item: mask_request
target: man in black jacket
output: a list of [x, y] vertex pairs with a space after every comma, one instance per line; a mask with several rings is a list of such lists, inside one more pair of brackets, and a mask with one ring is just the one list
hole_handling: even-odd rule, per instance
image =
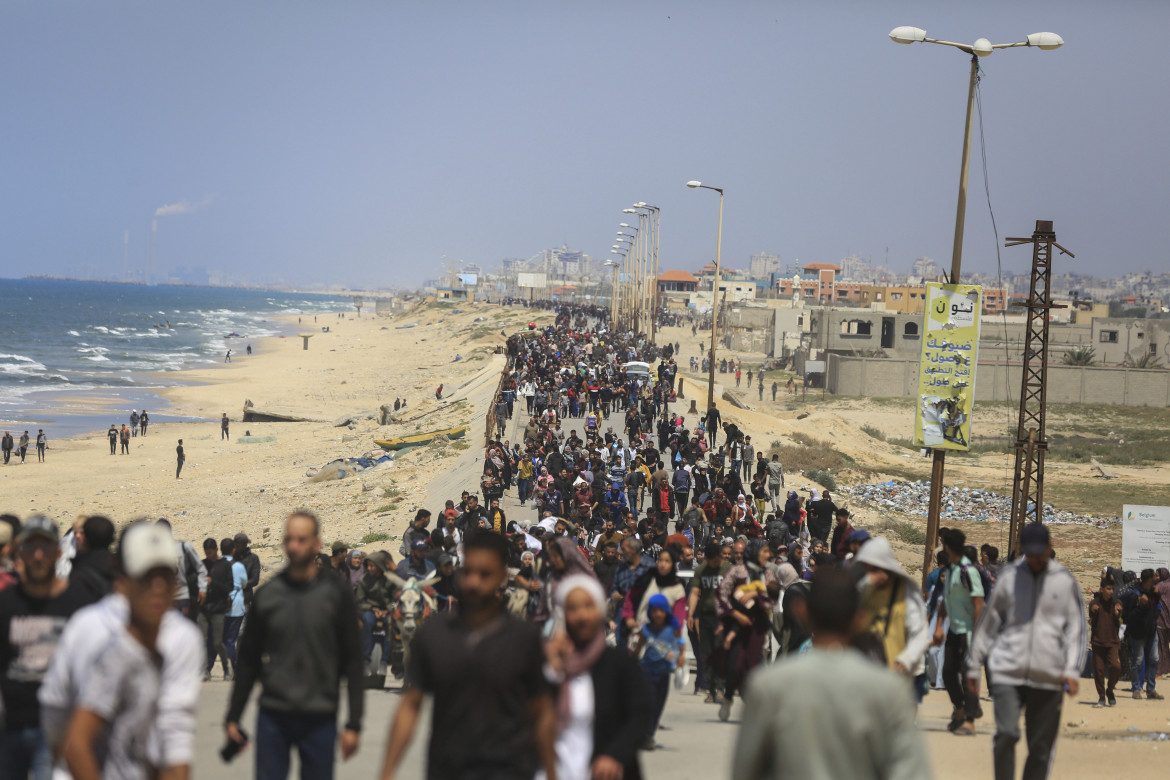
[[227, 738], [239, 744], [247, 743], [238, 725], [253, 685], [259, 680], [261, 688], [256, 730], [256, 776], [262, 778], [283, 778], [288, 776], [291, 747], [298, 747], [303, 777], [333, 779], [340, 679], [346, 678], [349, 712], [340, 741], [340, 752], [345, 761], [357, 752], [363, 711], [363, 657], [358, 615], [353, 595], [329, 575], [320, 576], [315, 563], [321, 547], [319, 520], [313, 514], [300, 510], [287, 517], [284, 544], [289, 567], [256, 592], [238, 652], [235, 680], [225, 724]]
[[233, 560], [243, 564], [247, 575], [247, 582], [244, 589], [245, 604], [251, 605], [253, 598], [254, 588], [258, 586], [261, 572], [261, 566], [258, 556], [251, 551], [249, 538], [245, 533], [241, 532], [235, 535]]
[[1126, 628], [1125, 639], [1129, 646], [1134, 699], [1142, 699], [1142, 668], [1144, 660], [1145, 670], [1146, 699], [1159, 700], [1165, 698], [1155, 690], [1157, 666], [1157, 639], [1156, 622], [1159, 605], [1159, 596], [1155, 589], [1156, 577], [1153, 569], [1146, 569], [1141, 572], [1138, 587], [1121, 596], [1122, 613]]
[[110, 551], [115, 535], [114, 525], [110, 519], [96, 515], [87, 518], [75, 531], [77, 551], [72, 564], [69, 577], [71, 584], [77, 584], [90, 594], [93, 601], [99, 600], [111, 592], [113, 581], [112, 555]]

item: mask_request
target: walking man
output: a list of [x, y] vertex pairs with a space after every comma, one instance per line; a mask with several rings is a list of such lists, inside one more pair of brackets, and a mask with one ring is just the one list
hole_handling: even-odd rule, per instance
[[229, 430], [230, 422], [226, 413], [223, 413], [221, 419], [221, 441], [225, 439], [230, 440], [230, 435]]
[[1126, 628], [1126, 640], [1129, 648], [1134, 699], [1142, 699], [1142, 672], [1144, 660], [1145, 673], [1146, 699], [1159, 700], [1165, 698], [1155, 690], [1158, 662], [1158, 652], [1156, 623], [1160, 602], [1160, 598], [1155, 586], [1156, 578], [1153, 568], [1141, 571], [1138, 587], [1122, 596], [1123, 616]]
[[963, 551], [966, 541], [965, 533], [956, 529], [943, 529], [939, 535], [949, 561], [943, 593], [943, 602], [939, 607], [937, 624], [933, 640], [935, 646], [944, 645], [943, 625], [948, 617], [950, 622], [945, 638], [943, 680], [954, 709], [948, 729], [959, 736], [974, 735], [974, 721], [983, 716], [977, 692], [970, 691], [965, 681], [970, 668], [977, 675], [987, 652], [981, 653], [976, 666], [969, 666], [970, 658], [971, 635], [984, 609], [984, 594], [981, 577]]
[[[1002, 568], [986, 608], [977, 622], [966, 664], [967, 692], [977, 697], [980, 673], [986, 660], [991, 674], [996, 726], [993, 747], [995, 780], [1014, 780], [1015, 748], [1020, 736], [1019, 718], [1024, 715], [1027, 736], [1028, 756], [1023, 769], [1023, 780], [1043, 780], [1048, 779], [1060, 722], [1062, 693], [1076, 697], [1086, 642], [1086, 623], [1080, 587], [1072, 573], [1051, 558], [1052, 548], [1048, 529], [1041, 523], [1031, 523], [1022, 530], [1020, 539], [1023, 557]], [[947, 576], [948, 586], [957, 567], [952, 566]], [[957, 613], [951, 612], [952, 628]], [[948, 637], [948, 663], [951, 643]]]
[[111, 455], [116, 455], [119, 437], [119, 432], [116, 426], [112, 424], [107, 432]]
[[131, 436], [129, 428], [124, 424], [119, 433], [121, 445], [121, 454], [129, 454], [129, 447]]
[[133, 436], [137, 438], [138, 434], [139, 421], [140, 419], [137, 410], [132, 410], [129, 420], [130, 420], [130, 426]]
[[432, 721], [426, 776], [430, 780], [442, 780], [477, 777], [530, 778], [542, 766], [550, 779], [556, 777], [556, 754], [554, 749], [555, 715], [552, 696], [542, 670], [544, 659], [538, 629], [531, 623], [509, 616], [499, 596], [508, 578], [509, 545], [503, 535], [484, 530], [467, 532], [459, 583], [459, 610], [446, 612], [425, 622], [415, 637], [406, 682], [390, 731], [380, 780], [392, 780], [415, 731], [425, 694], [433, 696]]
[[1110, 574], [1101, 580], [1100, 590], [1094, 596], [1089, 609], [1090, 638], [1094, 669], [1094, 680], [1099, 699], [1097, 707], [1116, 706], [1115, 689], [1121, 671], [1119, 655], [1122, 606], [1119, 599], [1115, 598], [1114, 581]]
[[25, 431], [22, 435], [19, 441], [19, 452], [21, 463], [24, 464], [26, 459], [27, 450], [29, 445], [30, 439], [28, 431]]
[[[915, 705], [905, 678], [870, 661], [849, 644], [857, 623], [860, 595], [850, 575], [834, 566], [816, 570], [806, 608], [813, 628], [812, 650], [805, 654], [762, 669], [751, 678], [745, 700], [745, 709], [735, 749], [732, 777], [736, 780], [778, 780], [790, 778], [848, 778], [852, 780], [930, 778], [931, 771], [920, 731], [915, 723]], [[859, 735], [846, 744], [825, 735]]]
[[185, 462], [185, 453], [183, 445], [183, 440], [179, 438], [176, 450], [177, 456], [176, 479], [180, 479], [181, 471]]
[[780, 463], [778, 454], [773, 454], [771, 461], [767, 464], [766, 469], [768, 480], [768, 488], [771, 500], [771, 504], [773, 512], [778, 512], [783, 508], [780, 502], [780, 492], [785, 485], [783, 465]]
[[45, 462], [45, 452], [47, 445], [47, 437], [42, 429], [39, 429], [36, 441], [36, 445], [38, 457], [38, 462]]
[[3, 453], [3, 461], [6, 466], [9, 463], [12, 452], [14, 448], [14, 439], [9, 431], [5, 431], [2, 439], [0, 439], [0, 449]]
[[41, 724], [38, 694], [68, 620], [75, 612], [91, 603], [92, 599], [82, 587], [56, 575], [55, 569], [60, 553], [58, 526], [48, 518], [36, 515], [24, 525], [17, 538], [22, 577], [19, 583], [0, 592], [0, 693], [5, 707], [3, 731], [0, 735], [0, 777], [24, 780], [31, 775], [39, 780], [50, 775], [50, 754]]
[[354, 595], [333, 577], [319, 575], [315, 563], [321, 547], [319, 520], [306, 510], [290, 514], [285, 523], [284, 549], [289, 563], [283, 571], [256, 592], [239, 647], [235, 678], [225, 725], [227, 738], [243, 746], [248, 741], [241, 731], [239, 722], [254, 684], [261, 685], [256, 731], [256, 777], [260, 780], [284, 780], [289, 774], [291, 748], [297, 747], [304, 778], [333, 779], [340, 681], [344, 678], [347, 690], [348, 715], [340, 740], [340, 753], [346, 761], [358, 751], [364, 703], [362, 645]]

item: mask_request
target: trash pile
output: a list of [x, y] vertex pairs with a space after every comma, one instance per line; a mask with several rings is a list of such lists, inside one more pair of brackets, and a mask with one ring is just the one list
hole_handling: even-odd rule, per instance
[[[835, 493], [858, 503], [870, 505], [876, 509], [925, 516], [929, 506], [930, 482], [891, 481], [884, 483], [858, 485], [839, 488]], [[986, 490], [958, 487], [943, 487], [941, 518], [969, 522], [1009, 522], [1011, 511], [1011, 499]], [[1055, 509], [1051, 504], [1045, 503], [1043, 510], [1043, 521], [1050, 524], [1063, 525], [1094, 525], [1101, 528], [1120, 522], [1120, 518], [1099, 518]]]
[[309, 482], [319, 482], [343, 479], [347, 477], [370, 469], [393, 464], [394, 455], [377, 450], [365, 456], [354, 458], [343, 458], [332, 461], [319, 468], [311, 467], [305, 472]]

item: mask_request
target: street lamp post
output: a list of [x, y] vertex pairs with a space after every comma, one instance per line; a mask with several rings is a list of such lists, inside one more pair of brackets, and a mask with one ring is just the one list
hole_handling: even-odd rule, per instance
[[[618, 273], [619, 263], [611, 259], [604, 261], [604, 266], [613, 270], [611, 285], [611, 294], [609, 303], [611, 327], [617, 332], [616, 322], [617, 314], [616, 303], [618, 292]], [[619, 254], [616, 246], [609, 251], [613, 254]]]
[[646, 309], [649, 315], [649, 319], [647, 332], [651, 342], [655, 342], [658, 305], [658, 279], [659, 269], [658, 265], [660, 230], [660, 208], [643, 202], [635, 203], [632, 209], [625, 209], [625, 213], [637, 213], [646, 212], [647, 221], [647, 242], [649, 246], [646, 257]]
[[[636, 321], [639, 311], [639, 304], [634, 294], [636, 288], [633, 283], [637, 269], [639, 249], [638, 244], [638, 230], [634, 227], [632, 233], [619, 231], [616, 241], [627, 243], [629, 248], [626, 261], [623, 298], [626, 302], [624, 308], [625, 326], [632, 330], [636, 330]], [[631, 229], [627, 223], [620, 223], [620, 227]]]
[[719, 193], [719, 203], [715, 275], [712, 292], [712, 328], [709, 361], [709, 373], [707, 406], [708, 410], [714, 407], [714, 387], [716, 344], [718, 337], [718, 310], [719, 304], [718, 295], [721, 278], [721, 241], [724, 193], [723, 189], [702, 184], [699, 180], [687, 181], [686, 186], [693, 189], [698, 188], [708, 189]]
[[[975, 92], [978, 81], [979, 58], [989, 56], [997, 49], [1023, 47], [1034, 47], [1043, 50], [1054, 50], [1063, 45], [1063, 39], [1055, 33], [1045, 32], [1030, 34], [1023, 42], [992, 44], [987, 38], [979, 38], [972, 45], [927, 38], [925, 30], [908, 26], [900, 26], [891, 31], [888, 36], [896, 43], [905, 44], [923, 42], [955, 47], [971, 56], [966, 113], [951, 265], [950, 283], [957, 284], [960, 278], [973, 114]], [[928, 508], [927, 531], [922, 578], [924, 585], [932, 562], [932, 553], [936, 543], [941, 511], [941, 497], [945, 466], [945, 450], [935, 449], [933, 455], [930, 498]]]

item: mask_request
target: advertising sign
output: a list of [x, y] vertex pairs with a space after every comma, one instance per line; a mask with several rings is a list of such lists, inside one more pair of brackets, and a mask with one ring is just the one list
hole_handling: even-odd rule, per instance
[[524, 288], [542, 288], [546, 286], [546, 275], [543, 273], [519, 272], [517, 275], [517, 287]]
[[920, 446], [952, 450], [968, 450], [976, 371], [981, 309], [981, 287], [976, 285], [928, 283], [926, 289], [926, 307], [922, 332], [918, 399], [915, 428], [915, 443]]
[[1170, 567], [1170, 507], [1131, 505], [1124, 505], [1122, 517], [1122, 569], [1138, 572], [1144, 569], [1157, 569], [1163, 567]]
[[476, 273], [459, 273], [457, 277], [461, 285], [467, 287], [473, 287], [477, 285], [478, 278]]

